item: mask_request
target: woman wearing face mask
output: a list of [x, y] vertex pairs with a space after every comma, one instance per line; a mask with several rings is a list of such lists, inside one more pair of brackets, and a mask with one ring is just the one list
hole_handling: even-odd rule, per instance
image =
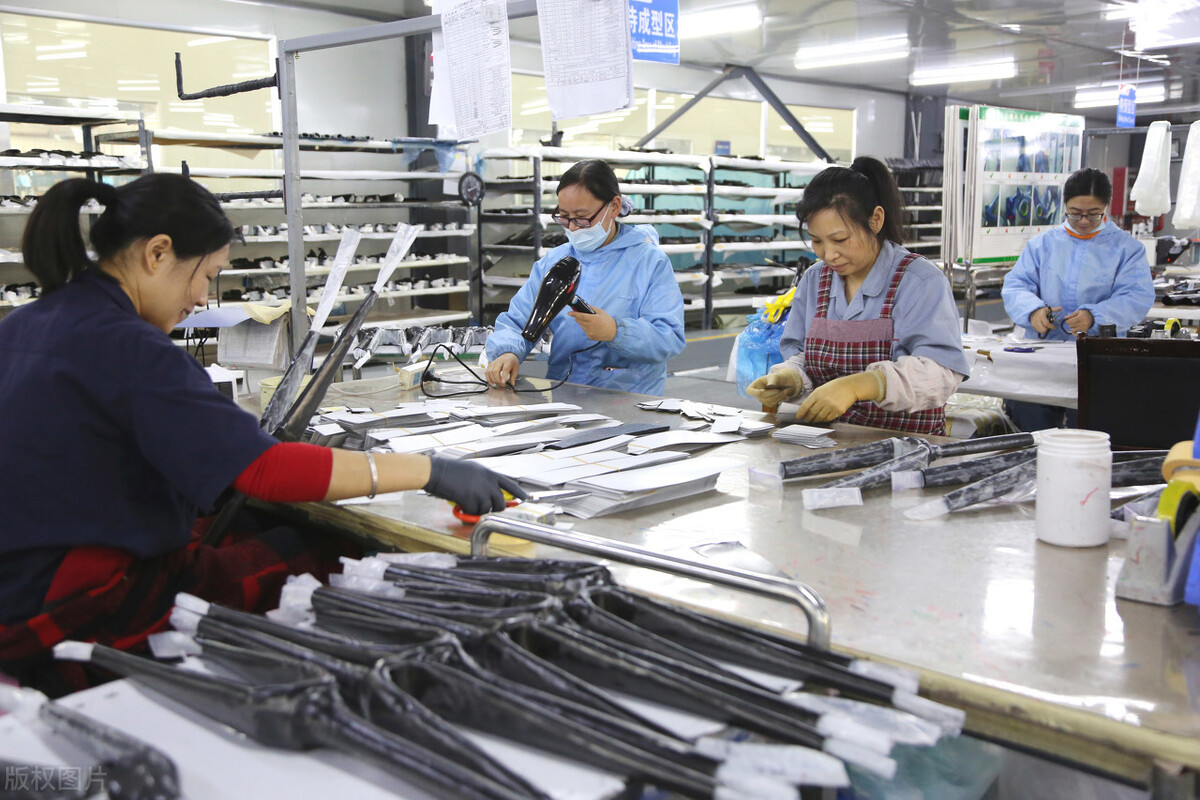
[[840, 421], [923, 434], [945, 433], [944, 403], [970, 371], [961, 344], [957, 312], [950, 286], [940, 268], [902, 247], [902, 205], [899, 190], [886, 166], [875, 158], [859, 157], [850, 168], [831, 167], [812, 178], [796, 211], [821, 261], [803, 273], [781, 340], [782, 362], [746, 389], [767, 407], [805, 396], [796, 418], [816, 422]]
[[553, 249], [533, 265], [529, 279], [513, 298], [507, 311], [499, 316], [486, 344], [488, 384], [498, 388], [514, 384], [522, 362], [534, 345], [521, 335], [547, 270], [567, 255], [576, 258], [583, 265], [577, 295], [595, 310], [594, 315], [565, 309], [548, 326], [553, 336], [547, 374], [548, 378], [660, 396], [664, 393], [667, 361], [685, 348], [683, 299], [668, 258], [658, 246], [658, 234], [651, 226], [625, 226], [617, 220], [631, 210], [631, 203], [620, 195], [617, 178], [609, 165], [600, 159], [577, 162], [562, 175], [557, 188], [558, 206], [552, 218], [566, 229], [568, 242]]
[[[1131, 326], [1140, 323], [1154, 303], [1155, 293], [1144, 246], [1108, 220], [1105, 212], [1112, 195], [1112, 185], [1104, 172], [1088, 168], [1072, 174], [1065, 183], [1063, 194], [1066, 222], [1033, 238], [1027, 244], [1013, 269], [1005, 277], [1002, 294], [1005, 309], [1011, 320], [1028, 334], [1051, 340], [1066, 341], [1081, 333], [1096, 334], [1100, 324], [1113, 324], [1122, 336]], [[1059, 407], [1009, 401], [1006, 406], [1016, 425], [1026, 431], [1071, 424], [1073, 413]]]

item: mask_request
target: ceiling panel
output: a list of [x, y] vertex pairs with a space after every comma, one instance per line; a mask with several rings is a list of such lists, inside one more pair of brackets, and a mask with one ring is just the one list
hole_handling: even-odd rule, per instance
[[[686, 30], [687, 14], [724, 8], [754, 6], [765, 22], [757, 29], [682, 41], [681, 58], [685, 64], [711, 69], [733, 64], [753, 66], [762, 73], [788, 79], [828, 82], [907, 93], [944, 94], [956, 100], [1074, 113], [1076, 87], [1136, 80], [1142, 100], [1155, 90], [1165, 97], [1160, 103], [1139, 103], [1146, 117], [1189, 121], [1200, 118], [1200, 44], [1150, 50], [1152, 60], [1132, 56], [1135, 38], [1127, 13], [1133, 4], [1117, 0], [680, 0], [681, 30]], [[908, 54], [882, 62], [797, 70], [796, 55], [829, 46], [848, 50], [864, 40], [878, 41], [888, 37], [902, 37]], [[324, 8], [379, 19], [397, 19], [424, 11], [425, 0], [277, 0], [277, 4]], [[1200, 6], [1192, 0], [1140, 0], [1142, 8], [1155, 10], [1150, 18], [1177, 33], [1189, 22], [1200, 38]], [[994, 65], [975, 81], [913, 86], [914, 71], [949, 67], [957, 71], [983, 63]], [[537, 41], [536, 20], [517, 20], [511, 25], [514, 39]], [[1115, 116], [1115, 109], [1090, 109], [1087, 114], [1098, 119]]]

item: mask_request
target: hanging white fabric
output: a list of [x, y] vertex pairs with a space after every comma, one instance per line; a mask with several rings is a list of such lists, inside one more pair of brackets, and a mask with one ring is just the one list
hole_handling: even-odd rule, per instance
[[1200, 121], [1195, 121], [1189, 128], [1187, 143], [1178, 186], [1175, 209], [1172, 221], [1173, 225], [1179, 230], [1200, 227]]
[[1136, 204], [1136, 213], [1141, 216], [1151, 217], [1166, 214], [1171, 209], [1169, 181], [1171, 128], [1170, 123], [1163, 121], [1152, 122], [1147, 135], [1141, 164], [1130, 197]]

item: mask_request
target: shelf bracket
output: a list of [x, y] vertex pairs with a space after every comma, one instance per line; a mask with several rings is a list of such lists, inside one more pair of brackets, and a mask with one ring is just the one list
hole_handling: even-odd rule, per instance
[[185, 92], [183, 86], [183, 73], [180, 52], [175, 52], [175, 67], [178, 98], [184, 101], [227, 96], [265, 88], [278, 87], [278, 66], [274, 75], [258, 79], [237, 83], [221, 85], [190, 93]]

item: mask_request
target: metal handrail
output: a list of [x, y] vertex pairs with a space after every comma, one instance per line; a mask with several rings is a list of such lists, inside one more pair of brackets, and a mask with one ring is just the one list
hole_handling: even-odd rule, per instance
[[528, 521], [509, 518], [499, 514], [485, 515], [476, 525], [471, 536], [471, 554], [479, 556], [487, 554], [489, 537], [495, 532], [571, 551], [695, 579], [795, 604], [805, 614], [808, 624], [807, 642], [811, 646], [828, 650], [831, 640], [831, 622], [825, 603], [815, 590], [801, 582], [745, 570], [701, 564], [674, 556], [579, 532], [568, 532]]

